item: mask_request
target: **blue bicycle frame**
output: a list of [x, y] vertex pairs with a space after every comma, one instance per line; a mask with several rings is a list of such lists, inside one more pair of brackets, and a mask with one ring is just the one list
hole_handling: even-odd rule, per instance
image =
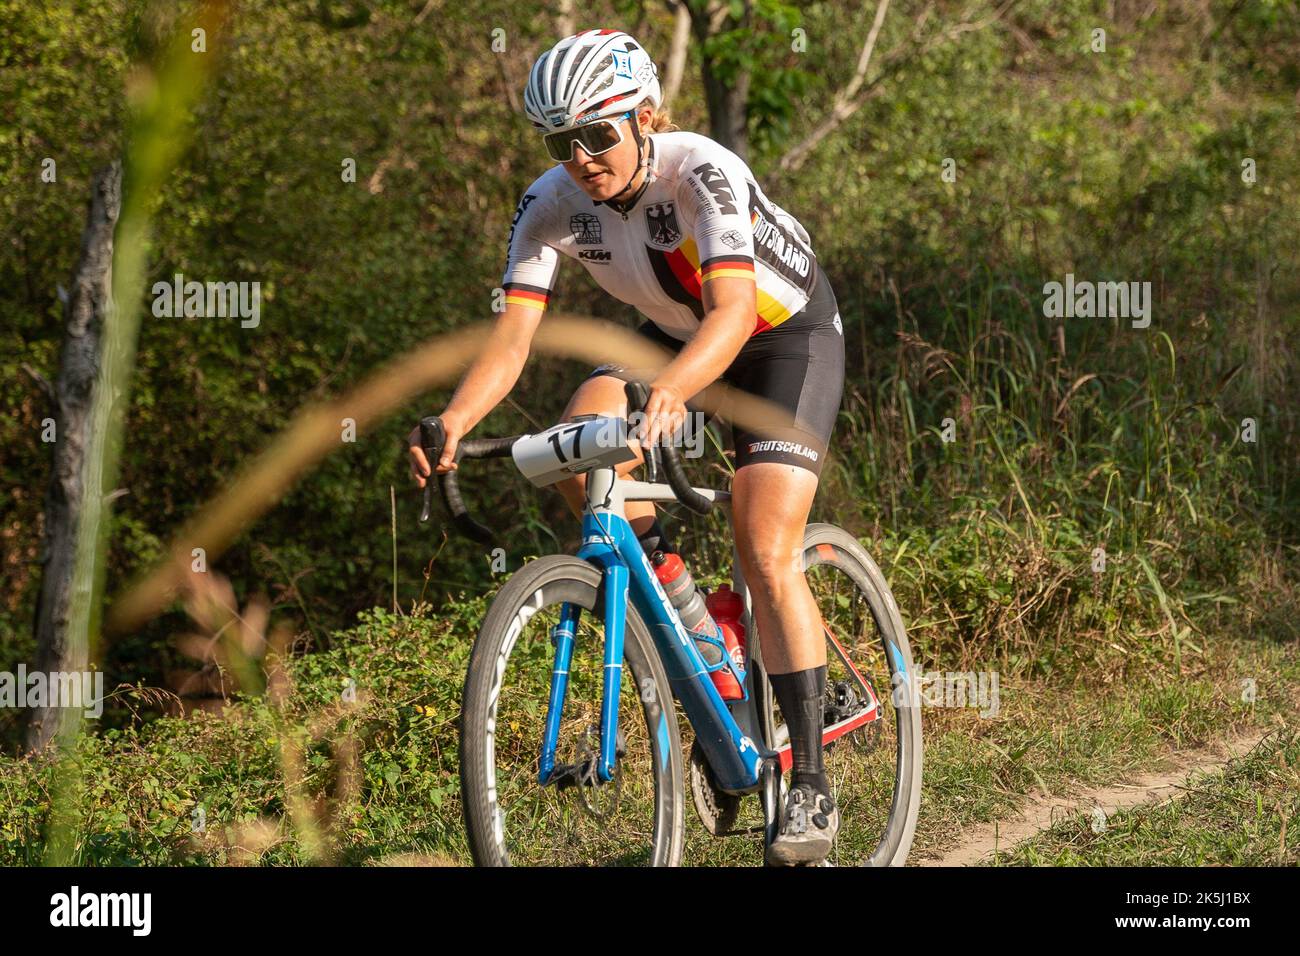
[[[675, 698], [681, 702], [721, 790], [744, 793], [758, 788], [764, 760], [775, 755], [753, 739], [758, 732], [752, 691], [745, 701], [724, 702], [710, 678], [706, 664], [654, 572], [644, 550], [623, 513], [625, 500], [674, 500], [669, 486], [637, 481], [617, 480], [612, 466], [590, 471], [587, 480], [587, 509], [583, 519], [583, 542], [576, 556], [600, 567], [604, 578], [604, 631], [603, 692], [600, 722], [600, 751], [596, 774], [603, 783], [614, 777], [618, 736], [617, 722], [623, 669], [626, 610], [629, 599], [648, 628]], [[554, 774], [558, 739], [580, 607], [565, 603], [552, 633], [555, 657], [539, 764], [539, 782], [545, 786]], [[729, 493], [699, 488], [700, 492], [729, 507]], [[661, 714], [659, 728], [661, 753], [667, 754], [667, 721]], [[735, 707], [749, 731], [744, 730], [730, 708]], [[752, 686], [754, 667], [747, 667], [746, 681]]]

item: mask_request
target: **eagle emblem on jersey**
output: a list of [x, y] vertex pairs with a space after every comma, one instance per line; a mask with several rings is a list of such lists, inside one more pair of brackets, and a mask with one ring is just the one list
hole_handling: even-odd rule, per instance
[[597, 216], [587, 213], [579, 213], [570, 217], [570, 227], [576, 243], [585, 245], [600, 244], [602, 240], [600, 221]]
[[668, 247], [674, 245], [680, 241], [681, 233], [676, 215], [675, 204], [671, 202], [662, 202], [646, 206], [646, 216], [651, 245]]

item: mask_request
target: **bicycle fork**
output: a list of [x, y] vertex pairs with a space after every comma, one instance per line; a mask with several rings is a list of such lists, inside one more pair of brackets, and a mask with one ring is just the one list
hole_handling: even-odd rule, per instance
[[580, 611], [578, 606], [565, 602], [561, 607], [559, 622], [552, 628], [551, 639], [555, 652], [547, 711], [543, 734], [543, 742], [539, 760], [539, 783], [545, 785], [551, 781], [555, 768], [555, 763], [563, 704], [567, 693], [568, 681]]
[[[600, 751], [596, 766], [596, 777], [602, 782], [609, 782], [614, 776], [617, 759], [617, 720], [622, 678], [627, 585], [627, 569], [620, 564], [611, 562], [605, 569], [605, 598], [603, 612], [606, 623], [604, 649], [602, 698], [599, 729]], [[552, 630], [551, 638], [555, 653], [539, 766], [539, 783], [545, 785], [551, 782], [555, 772], [560, 728], [581, 607], [565, 602], [561, 607], [560, 620]]]

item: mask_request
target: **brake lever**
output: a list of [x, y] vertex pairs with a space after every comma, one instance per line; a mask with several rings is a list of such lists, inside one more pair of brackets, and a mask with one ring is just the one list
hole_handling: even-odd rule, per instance
[[[657, 445], [651, 445], [643, 440], [645, 436], [645, 423], [643, 414], [642, 433], [639, 437], [646, 467], [646, 482], [655, 483], [660, 480], [660, 453]], [[644, 413], [644, 409], [649, 397], [648, 390], [641, 381], [630, 381], [625, 384], [625, 393], [628, 403], [628, 412], [629, 418], [633, 410]]]
[[436, 468], [446, 441], [445, 427], [438, 416], [428, 416], [420, 420], [421, 447], [429, 464], [429, 474], [424, 485], [423, 505], [419, 520], [423, 523], [427, 523], [431, 513], [433, 486], [437, 478]]
[[[682, 466], [676, 448], [670, 444], [659, 445], [657, 441], [653, 446], [642, 445], [648, 467], [652, 461], [657, 465], [661, 464], [668, 482], [680, 503], [688, 509], [701, 516], [709, 514], [714, 501], [694, 490]], [[634, 405], [643, 410], [648, 399], [648, 391], [641, 382], [632, 381], [625, 384], [625, 390], [629, 403], [629, 411]], [[657, 466], [650, 474], [650, 481], [656, 481]], [[663, 442], [663, 435], [658, 440]]]

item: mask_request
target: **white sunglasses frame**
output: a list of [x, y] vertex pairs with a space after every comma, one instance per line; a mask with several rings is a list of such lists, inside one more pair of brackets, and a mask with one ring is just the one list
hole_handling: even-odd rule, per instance
[[561, 164], [572, 161], [575, 156], [575, 146], [578, 145], [577, 136], [571, 136], [567, 141], [569, 145], [569, 154], [567, 158], [557, 159], [550, 153], [549, 138], [563, 133], [574, 134], [580, 131], [602, 124], [612, 125], [618, 135], [618, 140], [609, 146], [597, 152], [591, 152], [583, 146], [588, 155], [593, 157], [604, 154], [615, 148], [623, 142], [625, 137], [622, 127], [624, 121], [632, 121], [636, 118], [634, 113], [630, 112], [622, 114], [617, 117], [604, 117], [584, 126], [558, 132], [543, 134], [543, 141], [549, 159], [556, 164]]

